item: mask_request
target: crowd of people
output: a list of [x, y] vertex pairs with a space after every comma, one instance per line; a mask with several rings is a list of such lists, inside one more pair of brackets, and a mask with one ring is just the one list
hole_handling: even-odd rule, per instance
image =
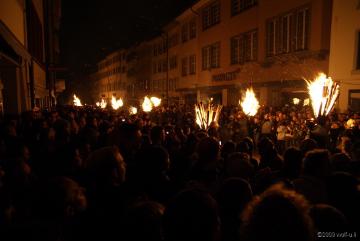
[[296, 106], [287, 106], [280, 108], [261, 107], [255, 117], [248, 117], [237, 107], [224, 107], [218, 123], [213, 123], [208, 130], [202, 130], [196, 125], [193, 106], [156, 107], [151, 113], [128, 114], [125, 110], [115, 111], [81, 107], [77, 108], [60, 106], [52, 110], [38, 110], [24, 113], [20, 116], [1, 117], [0, 126], [0, 240], [94, 240], [102, 241], [113, 240], [196, 241], [275, 240], [297, 240], [334, 239], [336, 234], [352, 240], [358, 238], [360, 218], [360, 134], [360, 118], [358, 114], [340, 114], [333, 111], [329, 116], [313, 119], [311, 108]]

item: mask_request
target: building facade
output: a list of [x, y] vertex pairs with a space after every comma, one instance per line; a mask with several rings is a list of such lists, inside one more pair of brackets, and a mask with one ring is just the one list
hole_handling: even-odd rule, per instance
[[[226, 105], [237, 105], [242, 94], [247, 87], [253, 87], [261, 103], [275, 106], [279, 106], [289, 102], [293, 97], [305, 98], [307, 92], [304, 79], [313, 79], [320, 71], [328, 74], [332, 4], [332, 0], [294, 0], [290, 1], [278, 0], [200, 0], [163, 28], [163, 34], [142, 44], [142, 48], [150, 47], [150, 55], [141, 56], [137, 61], [151, 67], [149, 75], [139, 76], [135, 80], [136, 91], [132, 98], [142, 98], [145, 93], [159, 96], [172, 103], [193, 103], [211, 98], [216, 102]], [[134, 80], [127, 82], [134, 84]]]
[[360, 0], [347, 0], [349, 1], [333, 0], [333, 9], [331, 31], [331, 42], [329, 68], [329, 75], [336, 81], [340, 83], [340, 95], [338, 103], [338, 107], [342, 113], [348, 110], [355, 111], [360, 111]]
[[127, 74], [127, 68], [126, 53], [123, 49], [112, 53], [98, 63], [97, 68], [96, 79], [97, 77], [99, 83], [97, 87], [99, 91], [95, 99], [100, 99], [102, 98], [110, 100], [113, 95], [117, 97], [124, 97], [126, 92], [127, 84], [126, 86], [125, 81]]
[[[46, 38], [45, 34], [48, 28], [46, 18], [50, 15], [54, 16], [53, 11], [48, 10], [46, 3], [51, 0], [21, 0], [17, 1], [7, 0], [4, 0], [0, 2], [0, 84], [1, 93], [0, 97], [1, 111], [8, 114], [17, 114], [30, 109], [36, 106], [41, 107], [49, 106], [51, 102], [51, 98], [48, 79], [46, 75], [46, 51], [45, 46]], [[60, 18], [58, 13], [57, 17]]]

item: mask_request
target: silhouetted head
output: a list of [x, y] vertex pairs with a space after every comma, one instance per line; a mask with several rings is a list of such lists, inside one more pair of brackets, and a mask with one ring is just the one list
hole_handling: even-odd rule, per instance
[[250, 161], [250, 157], [248, 154], [239, 152], [234, 152], [236, 153], [233, 153], [225, 160], [224, 165], [225, 172], [228, 178], [229, 177], [237, 177], [242, 178], [246, 180], [248, 180], [253, 176], [254, 172], [254, 167], [252, 163]]
[[242, 240], [260, 241], [267, 240], [274, 240], [285, 241], [292, 240], [297, 241], [312, 240], [314, 233], [311, 220], [308, 214], [308, 203], [304, 197], [296, 192], [284, 189], [280, 184], [278, 184], [271, 187], [259, 196], [255, 197], [249, 204], [244, 211], [242, 215], [242, 225], [241, 230]]
[[287, 149], [284, 154], [284, 165], [283, 170], [289, 179], [290, 178], [295, 178], [299, 176], [301, 172], [302, 166], [302, 161], [303, 157], [302, 153], [299, 149], [294, 147], [291, 147]]
[[306, 139], [302, 141], [300, 145], [300, 149], [303, 155], [305, 155], [307, 152], [315, 149], [319, 147], [318, 146], [315, 140], [313, 139]]
[[168, 153], [166, 149], [160, 146], [149, 146], [139, 150], [138, 154], [136, 158], [136, 162], [138, 170], [144, 175], [148, 176], [157, 175], [162, 173], [168, 170], [170, 164], [169, 161], [169, 157]]
[[71, 179], [66, 177], [57, 177], [51, 179], [45, 184], [45, 188], [42, 191], [41, 195], [44, 195], [41, 201], [42, 203], [40, 212], [45, 215], [54, 218], [64, 218], [73, 216], [87, 208], [87, 200], [84, 194], [84, 189]]
[[317, 230], [318, 231], [322, 231], [326, 232], [326, 230], [339, 231], [345, 231], [347, 227], [347, 221], [343, 213], [334, 207], [326, 204], [318, 204], [313, 206], [312, 206], [309, 213], [313, 221], [314, 225]]
[[252, 197], [252, 190], [250, 184], [245, 180], [241, 178], [227, 178], [220, 187], [217, 197], [218, 203], [223, 213], [223, 215], [227, 215], [238, 216], [245, 207], [247, 203], [251, 201]]
[[337, 153], [331, 156], [331, 162], [332, 170], [334, 171], [338, 171], [349, 172], [350, 170], [351, 160], [349, 156], [347, 154], [343, 153]]
[[88, 175], [87, 177], [90, 182], [97, 185], [104, 186], [116, 186], [124, 182], [125, 178], [126, 169], [126, 165], [122, 156], [119, 150], [115, 145], [110, 147], [105, 147], [97, 150], [92, 153], [86, 163], [86, 170]]
[[164, 215], [164, 233], [166, 241], [218, 241], [220, 225], [216, 201], [208, 193], [198, 190], [187, 190], [179, 193], [169, 204], [166, 208]]
[[122, 227], [124, 231], [123, 238], [126, 241], [133, 241], [144, 240], [159, 241], [163, 240], [162, 238], [161, 221], [164, 211], [164, 206], [156, 202], [147, 201], [143, 202], [137, 203], [127, 209], [127, 211], [124, 216], [123, 223]]
[[220, 150], [218, 141], [214, 140], [216, 139], [210, 137], [206, 137], [200, 141], [198, 145], [197, 152], [199, 156], [199, 160], [202, 162], [212, 162], [217, 160], [219, 156], [219, 150]]
[[328, 176], [330, 173], [330, 160], [329, 153], [327, 150], [323, 149], [317, 149], [319, 150], [308, 151], [304, 159], [304, 167], [303, 171], [304, 175], [322, 178]]
[[231, 140], [226, 142], [225, 142], [223, 146], [222, 145], [221, 156], [224, 158], [228, 157], [228, 155], [233, 154], [231, 153], [235, 152], [236, 144], [232, 141]]
[[163, 127], [159, 126], [154, 126], [151, 130], [151, 131], [150, 135], [152, 144], [156, 144], [159, 145], [163, 143], [164, 143], [165, 139], [165, 131]]

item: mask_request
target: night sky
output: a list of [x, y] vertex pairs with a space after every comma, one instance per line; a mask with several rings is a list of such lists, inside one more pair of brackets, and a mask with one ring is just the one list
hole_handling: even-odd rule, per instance
[[94, 64], [106, 55], [115, 50], [128, 47], [137, 42], [151, 37], [159, 33], [159, 29], [172, 19], [183, 12], [187, 8], [197, 1], [195, 0], [75, 0], [62, 0], [62, 14], [60, 35], [61, 57], [62, 64], [69, 69], [69, 75], [75, 75], [80, 72], [85, 72], [95, 66]]

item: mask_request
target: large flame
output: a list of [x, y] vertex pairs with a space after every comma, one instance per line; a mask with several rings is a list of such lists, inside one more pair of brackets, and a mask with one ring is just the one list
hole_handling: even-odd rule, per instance
[[101, 99], [101, 102], [96, 102], [96, 106], [101, 107], [99, 108], [105, 109], [107, 105], [107, 102], [103, 99]]
[[137, 113], [137, 108], [135, 107], [130, 107], [129, 110], [130, 115], [136, 115]]
[[309, 81], [305, 80], [307, 82], [308, 90], [309, 95], [311, 100], [311, 103], [315, 117], [324, 116], [328, 115], [333, 108], [336, 101], [339, 95], [339, 85], [333, 81], [330, 77], [326, 77], [325, 73], [320, 73], [317, 78], [313, 81]]
[[161, 99], [156, 97], [151, 97], [150, 99], [154, 107], [158, 107], [161, 103]]
[[142, 106], [143, 111], [146, 112], [150, 112], [152, 110], [153, 106], [153, 105], [150, 99], [146, 96], [145, 95], [144, 100]]
[[112, 96], [111, 105], [112, 103], [112, 107], [115, 111], [116, 110], [123, 106], [123, 100], [120, 98], [117, 100], [115, 96]]
[[200, 103], [195, 105], [195, 120], [201, 129], [207, 130], [213, 121], [214, 122], [218, 122], [220, 115], [222, 107], [221, 105], [217, 105], [216, 107], [209, 103], [206, 107], [204, 104]]
[[73, 96], [73, 100], [74, 106], [84, 106], [81, 104], [81, 100], [74, 94]]
[[244, 113], [249, 116], [255, 116], [260, 106], [258, 101], [252, 88], [246, 90], [245, 97], [243, 97], [243, 101], [239, 101]]

